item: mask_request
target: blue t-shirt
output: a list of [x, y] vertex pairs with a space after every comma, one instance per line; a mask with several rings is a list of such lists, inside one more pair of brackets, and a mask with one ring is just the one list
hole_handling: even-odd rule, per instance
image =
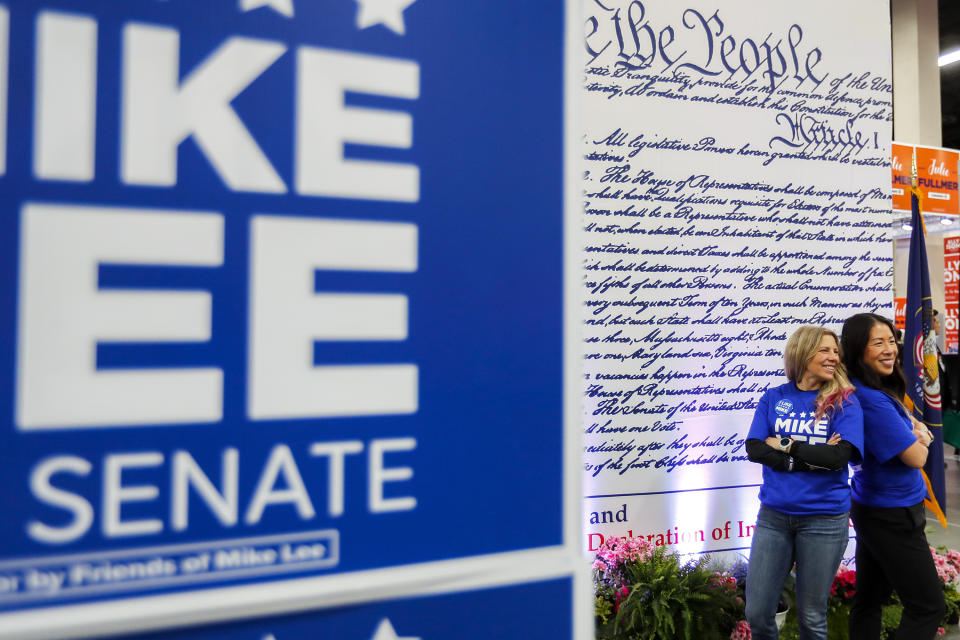
[[901, 507], [914, 505], [922, 501], [926, 494], [926, 488], [920, 470], [909, 467], [900, 460], [897, 455], [918, 441], [912, 432], [912, 424], [904, 408], [886, 393], [867, 387], [858, 381], [852, 381], [856, 386], [855, 394], [860, 401], [863, 412], [866, 447], [862, 464], [855, 469], [852, 485], [854, 499], [863, 504], [879, 507]]
[[[780, 386], [769, 389], [760, 399], [747, 438], [763, 440], [769, 436], [786, 437], [812, 444], [824, 444], [835, 432], [855, 447], [854, 458], [858, 460], [863, 448], [863, 418], [859, 403], [852, 394], [842, 407], [829, 410], [825, 416], [815, 423], [817, 390], [800, 391], [792, 381]], [[823, 514], [842, 514], [850, 509], [850, 490], [847, 467], [836, 471], [816, 470], [797, 472], [776, 471], [764, 465], [763, 481], [758, 498], [764, 506], [789, 515], [800, 516]]]

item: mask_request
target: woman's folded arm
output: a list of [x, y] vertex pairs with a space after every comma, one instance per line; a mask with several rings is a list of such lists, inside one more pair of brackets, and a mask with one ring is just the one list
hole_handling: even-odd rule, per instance
[[760, 439], [747, 439], [745, 445], [749, 460], [766, 466], [776, 471], [794, 472], [811, 470], [809, 465], [791, 455], [773, 448]]
[[811, 444], [804, 442], [794, 441], [790, 448], [790, 455], [806, 463], [812, 468], [817, 468], [829, 470], [839, 470], [844, 468], [852, 457], [854, 449], [853, 445], [849, 442], [842, 440], [836, 444]]

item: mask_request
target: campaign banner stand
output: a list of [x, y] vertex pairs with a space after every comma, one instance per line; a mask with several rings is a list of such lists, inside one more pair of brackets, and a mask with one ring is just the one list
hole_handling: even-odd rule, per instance
[[934, 213], [956, 215], [960, 212], [960, 199], [958, 199], [958, 162], [960, 154], [957, 150], [936, 147], [918, 146], [916, 148], [916, 159], [918, 174], [918, 185], [923, 195], [922, 213]]
[[[223, 640], [242, 637], [258, 640], [295, 640], [299, 638], [372, 638], [376, 640], [398, 640], [415, 638], [499, 638], [522, 637], [528, 634], [546, 638], [570, 638], [571, 620], [565, 613], [572, 610], [573, 589], [570, 578], [538, 583], [488, 589], [484, 590], [380, 602], [375, 605], [361, 605], [320, 613], [304, 613], [273, 617], [250, 623], [231, 623], [201, 626], [197, 628], [120, 637], [132, 640]], [[445, 611], [456, 615], [441, 615]], [[415, 630], [416, 636], [411, 636], [410, 630]]]
[[958, 338], [960, 338], [960, 318], [958, 318], [958, 305], [960, 305], [960, 237], [955, 236], [943, 238], [944, 256], [944, 315], [943, 328], [945, 339], [945, 353], [958, 353]]
[[923, 214], [935, 214], [957, 215], [960, 211], [960, 201], [958, 195], [958, 163], [960, 159], [960, 151], [947, 148], [905, 144], [893, 142], [891, 146], [892, 202], [894, 210], [910, 212], [910, 188], [913, 179], [912, 168], [915, 164], [917, 172], [917, 185], [921, 195], [921, 210]]
[[912, 182], [912, 170], [915, 146], [894, 142], [891, 145], [891, 181], [892, 205], [894, 210], [911, 211], [910, 198], [910, 189]]
[[905, 329], [905, 323], [906, 297], [896, 297], [894, 300], [894, 320], [895, 328], [901, 329]]
[[0, 0], [0, 335], [0, 638], [71, 638], [154, 633], [159, 637], [205, 637], [198, 624], [225, 638], [303, 637], [307, 628], [345, 638], [500, 637], [529, 625], [529, 613], [505, 602], [525, 598], [554, 638], [588, 638], [592, 633], [589, 565], [582, 557], [579, 521], [581, 310], [576, 86], [582, 69], [578, 2], [444, 4], [425, 0], [73, 0]]

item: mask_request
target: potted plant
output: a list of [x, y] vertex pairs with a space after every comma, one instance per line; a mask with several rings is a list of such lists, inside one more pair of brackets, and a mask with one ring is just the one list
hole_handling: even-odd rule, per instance
[[[790, 574], [785, 581], [783, 591], [780, 598], [775, 618], [778, 630], [782, 630], [786, 621], [788, 614], [791, 609], [791, 603], [795, 602], [795, 580], [793, 574]], [[746, 559], [740, 558], [728, 572], [737, 580], [737, 584], [738, 596], [745, 601], [746, 584], [746, 580], [748, 572], [748, 563]]]
[[743, 599], [738, 589], [738, 579], [729, 573], [711, 570], [708, 555], [686, 561], [662, 546], [656, 547], [642, 538], [613, 538], [606, 541], [599, 551], [594, 566], [596, 592], [595, 609], [598, 638], [607, 640], [726, 640], [731, 637], [741, 640], [749, 639], [749, 629], [743, 621]]
[[793, 573], [790, 573], [785, 581], [782, 594], [778, 604], [778, 608], [775, 617], [778, 630], [782, 630], [791, 611], [791, 605], [794, 605], [796, 600], [795, 589], [795, 577]]

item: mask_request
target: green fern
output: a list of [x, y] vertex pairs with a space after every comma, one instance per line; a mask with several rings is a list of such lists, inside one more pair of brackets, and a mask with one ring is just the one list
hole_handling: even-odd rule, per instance
[[689, 563], [682, 563], [676, 554], [668, 553], [660, 547], [648, 561], [629, 564], [625, 568], [626, 583], [630, 585], [628, 594], [621, 601], [616, 615], [611, 624], [599, 629], [601, 638], [641, 640], [719, 640], [729, 635], [729, 630], [735, 623], [733, 599], [715, 584], [713, 571], [707, 568], [708, 557], [704, 557]]

